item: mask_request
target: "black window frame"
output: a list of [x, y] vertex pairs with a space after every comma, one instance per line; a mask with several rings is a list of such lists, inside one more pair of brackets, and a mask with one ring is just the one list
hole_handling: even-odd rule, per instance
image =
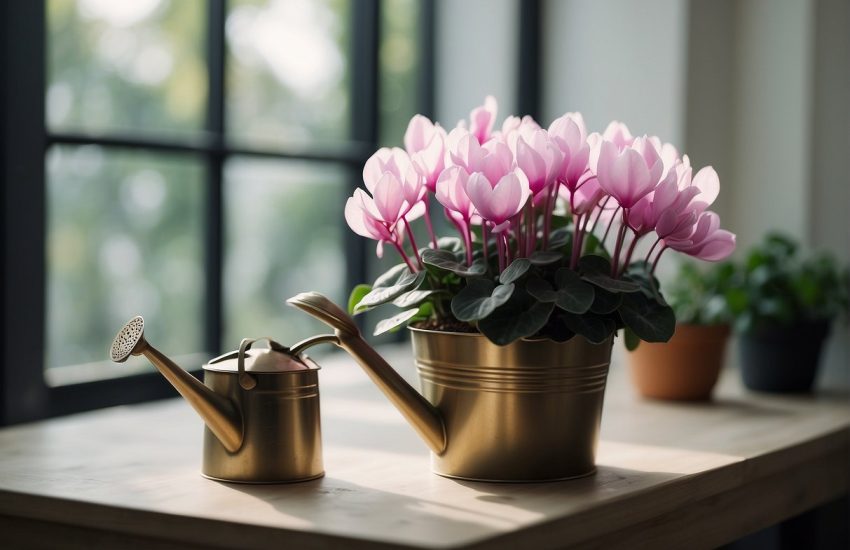
[[[360, 167], [379, 144], [381, 0], [351, 0], [350, 66], [351, 138], [341, 145], [294, 150], [234, 146], [225, 140], [225, 81], [227, 0], [207, 0], [206, 53], [209, 92], [205, 131], [193, 139], [156, 139], [121, 133], [57, 132], [47, 130], [44, 100], [46, 77], [46, 0], [8, 0], [0, 3], [0, 107], [0, 178], [3, 182], [0, 206], [3, 215], [0, 248], [4, 264], [2, 291], [2, 363], [0, 367], [0, 426], [121, 404], [129, 404], [172, 396], [174, 390], [157, 374], [149, 373], [49, 388], [44, 377], [46, 302], [46, 220], [45, 155], [52, 145], [96, 145], [106, 148], [195, 156], [206, 163], [204, 264], [206, 273], [204, 351], [212, 355], [220, 354], [223, 329], [222, 278], [225, 230], [222, 199], [224, 162], [233, 156], [327, 162], [349, 168], [349, 185], [352, 190], [360, 184]], [[420, 0], [419, 113], [434, 116], [434, 46], [435, 0]], [[367, 242], [346, 230], [346, 282], [349, 288], [367, 278]]]

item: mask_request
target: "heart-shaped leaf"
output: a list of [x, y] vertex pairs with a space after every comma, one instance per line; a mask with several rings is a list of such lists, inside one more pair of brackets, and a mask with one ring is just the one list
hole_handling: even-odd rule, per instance
[[514, 285], [510, 284], [497, 286], [491, 281], [487, 279], [473, 279], [452, 299], [451, 304], [452, 312], [459, 321], [478, 321], [490, 315], [498, 307], [506, 303], [514, 291]]
[[404, 293], [392, 301], [394, 305], [401, 308], [405, 308], [418, 305], [435, 294], [446, 293], [442, 290], [412, 290]]
[[541, 302], [554, 302], [559, 308], [571, 313], [582, 314], [587, 312], [594, 300], [594, 287], [582, 281], [578, 274], [566, 267], [561, 267], [555, 274], [555, 289], [545, 280], [536, 277], [529, 280], [526, 286], [527, 292]]
[[426, 275], [424, 271], [413, 273], [408, 271], [401, 273], [396, 281], [388, 281], [389, 286], [376, 286], [367, 294], [362, 299], [354, 308], [358, 310], [365, 310], [391, 301], [409, 290], [418, 288], [424, 280]]
[[499, 275], [499, 282], [503, 284], [508, 284], [514, 282], [525, 274], [531, 266], [531, 262], [526, 258], [518, 258], [505, 268], [505, 270]]
[[669, 306], [660, 304], [641, 293], [631, 293], [623, 296], [623, 303], [618, 310], [623, 323], [641, 339], [648, 342], [665, 342], [669, 340], [675, 329], [675, 314]]
[[540, 332], [541, 335], [560, 343], [566, 342], [576, 335], [575, 333], [567, 327], [562, 318], [561, 315], [553, 315]]
[[622, 303], [622, 294], [610, 292], [598, 287], [595, 290], [594, 300], [590, 307], [590, 311], [597, 314], [608, 314], [617, 310]]
[[486, 265], [483, 260], [474, 260], [471, 266], [467, 266], [459, 262], [455, 254], [447, 250], [441, 250], [427, 249], [422, 251], [421, 257], [423, 263], [439, 270], [450, 272], [462, 277], [478, 277], [482, 275], [486, 272]]
[[354, 315], [366, 310], [358, 310], [357, 306], [364, 296], [368, 294], [372, 290], [372, 286], [367, 284], [359, 284], [351, 291], [348, 302], [348, 313]]
[[551, 265], [560, 261], [564, 258], [564, 254], [560, 252], [552, 250], [542, 250], [533, 252], [529, 258], [532, 265], [541, 266]]
[[410, 272], [406, 263], [401, 263], [394, 266], [379, 276], [374, 282], [372, 288], [392, 286], [399, 278], [402, 274]]
[[569, 313], [563, 313], [561, 316], [566, 326], [575, 333], [583, 336], [590, 342], [596, 344], [603, 343], [615, 330], [615, 323], [610, 319], [589, 314], [580, 315]]
[[478, 328], [489, 340], [498, 345], [506, 345], [521, 338], [533, 336], [539, 332], [546, 324], [554, 308], [554, 303], [546, 303], [537, 301], [526, 292], [518, 288], [507, 303], [494, 311], [491, 315], [479, 321]]
[[399, 313], [390, 318], [382, 320], [377, 324], [373, 333], [375, 336], [398, 329], [405, 325], [409, 320], [416, 316], [419, 311], [419, 308], [413, 308]]
[[610, 262], [601, 256], [593, 255], [586, 255], [580, 258], [578, 267], [582, 274], [583, 279], [599, 287], [611, 292], [620, 293], [618, 292], [628, 293], [639, 292], [642, 288], [636, 283], [631, 281], [620, 279], [616, 279], [610, 276], [611, 268]]

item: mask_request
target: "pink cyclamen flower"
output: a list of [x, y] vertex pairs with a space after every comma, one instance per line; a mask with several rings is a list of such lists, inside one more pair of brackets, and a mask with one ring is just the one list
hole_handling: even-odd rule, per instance
[[418, 114], [411, 118], [404, 136], [405, 148], [410, 157], [412, 163], [423, 178], [426, 187], [430, 192], [435, 192], [437, 179], [444, 168], [444, 162], [446, 134], [444, 129], [423, 116]]
[[472, 110], [470, 114], [470, 123], [469, 130], [471, 134], [477, 138], [479, 144], [483, 144], [490, 139], [492, 130], [494, 126], [498, 108], [496, 99], [492, 96], [488, 95], [485, 99], [483, 105]]
[[615, 120], [609, 123], [602, 135], [602, 138], [615, 144], [620, 152], [621, 151], [628, 147], [631, 147], [635, 140], [626, 124]]
[[503, 176], [495, 186], [491, 185], [490, 181], [483, 173], [477, 172], [470, 175], [466, 187], [467, 195], [481, 217], [493, 225], [493, 231], [497, 233], [507, 230], [510, 226], [510, 219], [517, 215], [525, 205], [530, 195], [530, 191], [527, 178], [521, 170], [517, 169]]
[[541, 129], [527, 133], [526, 137], [520, 136], [516, 142], [516, 166], [521, 169], [528, 179], [530, 189], [536, 205], [548, 195], [544, 192], [549, 190], [561, 171], [564, 159], [563, 154], [555, 141], [551, 139], [546, 131]]
[[622, 208], [629, 209], [658, 185], [663, 171], [663, 162], [654, 146], [645, 137], [635, 139], [632, 145], [620, 151], [615, 143], [610, 141], [603, 141], [600, 150], [597, 168], [597, 174], [601, 187], [618, 202]]
[[559, 147], [563, 155], [562, 168], [559, 179], [570, 191], [574, 191], [582, 177], [589, 168], [590, 146], [587, 141], [588, 136], [582, 114], [569, 112], [552, 122], [548, 131], [550, 136]]
[[466, 171], [461, 166], [453, 166], [446, 169], [441, 173], [436, 186], [436, 198], [447, 210], [454, 219], [468, 223], [473, 217], [475, 213], [475, 209], [466, 192], [466, 187], [469, 177]]
[[392, 182], [397, 186], [404, 201], [403, 210], [400, 216], [404, 216], [410, 221], [419, 217], [424, 213], [424, 204], [420, 206], [427, 193], [427, 189], [424, 184], [425, 180], [413, 164], [408, 154], [400, 148], [381, 148], [372, 155], [364, 165], [363, 178], [366, 187], [375, 197], [377, 184], [387, 173], [393, 176]]
[[382, 219], [383, 217], [373, 200], [366, 192], [359, 188], [355, 190], [354, 195], [347, 200], [344, 211], [346, 221], [351, 229], [358, 234], [378, 241], [376, 252], [379, 258], [383, 256], [383, 242], [389, 242], [401, 245], [403, 227], [401, 223], [388, 223]]
[[732, 254], [736, 245], [736, 235], [726, 230], [720, 229], [720, 218], [715, 212], [706, 211], [701, 214], [690, 235], [685, 239], [678, 240], [669, 238], [664, 239], [665, 246], [705, 261], [720, 261]]

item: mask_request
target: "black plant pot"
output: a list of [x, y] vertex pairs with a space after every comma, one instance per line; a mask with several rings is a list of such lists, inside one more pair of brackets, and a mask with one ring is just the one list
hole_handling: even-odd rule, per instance
[[818, 369], [823, 343], [829, 331], [830, 323], [826, 320], [800, 322], [790, 326], [778, 326], [763, 328], [741, 335], [739, 348], [743, 380], [746, 388], [757, 391], [784, 393], [799, 393], [811, 391]]

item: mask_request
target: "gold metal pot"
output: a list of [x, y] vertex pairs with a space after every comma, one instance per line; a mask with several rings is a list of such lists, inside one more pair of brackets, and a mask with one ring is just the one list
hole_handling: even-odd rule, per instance
[[302, 293], [287, 301], [335, 328], [335, 343], [352, 355], [375, 383], [398, 409], [431, 449], [433, 472], [444, 476], [482, 481], [525, 482], [558, 480], [589, 475], [595, 471], [594, 459], [613, 338], [595, 346], [579, 336], [561, 344], [547, 340], [522, 340], [503, 347], [495, 345], [481, 335], [429, 331], [412, 329], [414, 351], [424, 396], [408, 385], [362, 338], [356, 326], [346, 313], [322, 295], [315, 293]]
[[112, 344], [111, 357], [115, 362], [123, 362], [131, 355], [145, 355], [205, 421], [202, 474], [206, 477], [222, 481], [246, 483], [285, 483], [314, 479], [324, 475], [322, 453], [319, 400], [318, 365], [299, 352], [312, 344], [324, 342], [326, 337], [311, 339], [289, 349], [268, 338], [269, 348], [251, 349], [255, 339], [243, 339], [239, 349], [214, 359], [204, 366], [204, 384], [179, 367], [147, 342], [144, 337], [144, 320], [136, 316], [121, 329]]

